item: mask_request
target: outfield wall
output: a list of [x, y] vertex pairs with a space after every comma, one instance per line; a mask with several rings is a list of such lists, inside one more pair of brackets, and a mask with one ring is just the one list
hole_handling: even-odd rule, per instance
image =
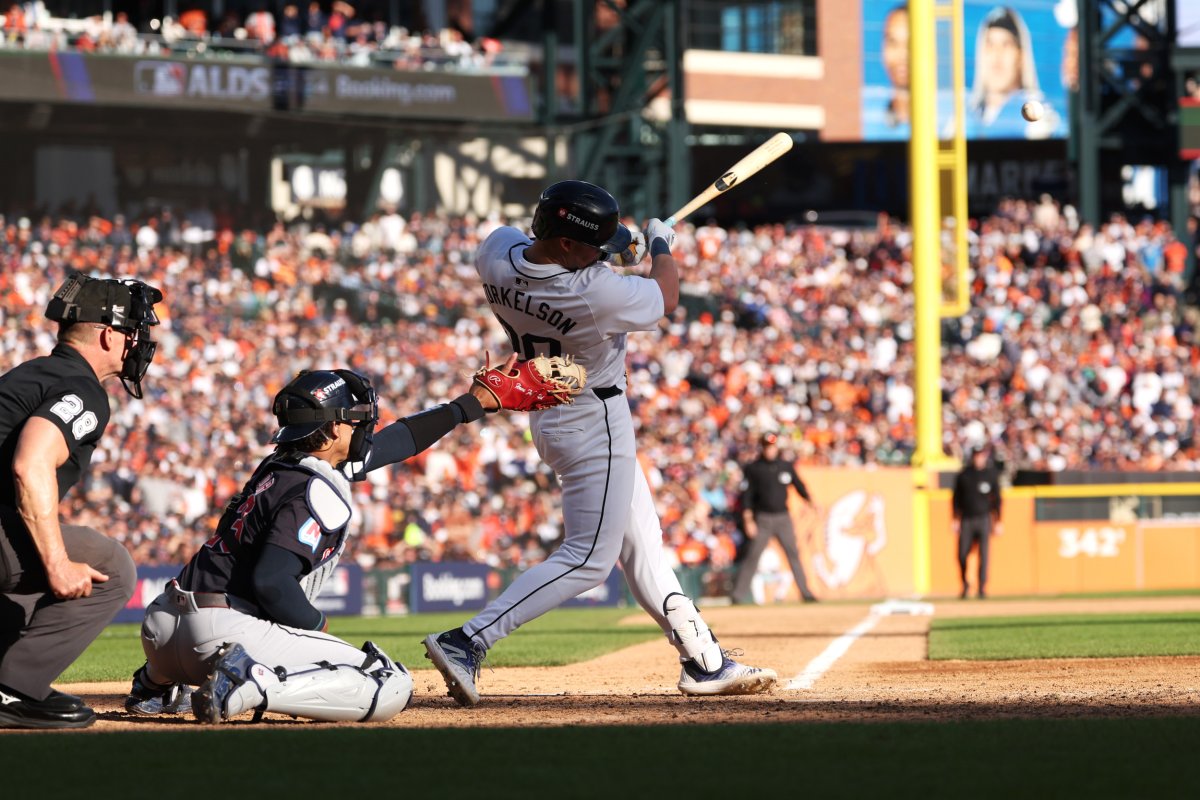
[[[1002, 534], [992, 537], [988, 587], [991, 594], [1043, 594], [1200, 588], [1200, 516], [1176, 516], [1170, 509], [1189, 505], [1188, 499], [1200, 496], [1200, 484], [1111, 484], [1009, 488], [1003, 492]], [[813, 593], [822, 598], [901, 596], [916, 594], [953, 595], [960, 590], [956, 539], [951, 526], [951, 491], [942, 489], [929, 492], [931, 527], [928, 552], [922, 554], [914, 529], [914, 471], [907, 468], [833, 468], [797, 466], [817, 505], [815, 512], [793, 496], [792, 510], [803, 565]], [[761, 571], [771, 599], [799, 599], [789, 579], [781, 550], [775, 544]], [[976, 556], [971, 555], [969, 581], [975, 584]], [[1061, 518], [1078, 506], [1082, 519]], [[922, 566], [927, 566], [928, 586], [922, 586]]]

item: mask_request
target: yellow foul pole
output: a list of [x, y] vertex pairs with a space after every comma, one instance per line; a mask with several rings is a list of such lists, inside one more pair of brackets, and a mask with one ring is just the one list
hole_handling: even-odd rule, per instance
[[913, 458], [914, 474], [914, 587], [916, 594], [927, 594], [931, 586], [930, 509], [930, 491], [936, 488], [936, 471], [948, 462], [942, 447], [940, 307], [941, 303], [941, 261], [938, 121], [937, 116], [936, 29], [934, 0], [909, 0], [909, 55], [911, 134], [909, 145], [910, 184], [910, 216], [913, 234], [913, 271], [915, 354], [914, 394], [915, 398], [916, 448]]
[[934, 0], [909, 0], [910, 51], [911, 135], [909, 146], [910, 180], [910, 214], [913, 236], [915, 358], [916, 448], [913, 461], [916, 466], [931, 466], [943, 460], [940, 373], [940, 313], [941, 295], [940, 202], [938, 160], [936, 50]]

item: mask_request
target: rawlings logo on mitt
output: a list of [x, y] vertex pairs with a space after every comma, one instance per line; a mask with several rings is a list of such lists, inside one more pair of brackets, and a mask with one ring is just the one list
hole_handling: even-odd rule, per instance
[[530, 360], [516, 362], [511, 371], [490, 367], [490, 356], [486, 365], [475, 374], [474, 381], [491, 393], [501, 408], [516, 411], [535, 411], [573, 402], [573, 398], [581, 392], [586, 384], [586, 368], [576, 363], [571, 356], [538, 356]]

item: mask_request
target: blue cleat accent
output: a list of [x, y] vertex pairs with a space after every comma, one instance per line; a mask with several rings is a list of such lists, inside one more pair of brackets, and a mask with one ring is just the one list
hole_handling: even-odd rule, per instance
[[428, 657], [444, 678], [450, 695], [462, 706], [467, 707], [477, 704], [481, 698], [475, 684], [486, 654], [485, 648], [464, 633], [460, 627], [440, 634], [431, 634], [425, 638], [424, 643]]
[[190, 687], [180, 684], [160, 685], [150, 681], [144, 665], [134, 673], [130, 692], [124, 702], [124, 707], [127, 712], [144, 716], [189, 714], [192, 709]]
[[692, 660], [684, 661], [678, 687], [682, 694], [700, 696], [757, 694], [768, 692], [776, 685], [778, 678], [775, 671], [742, 664], [732, 659], [730, 651], [722, 651], [723, 662], [721, 667], [711, 672], [705, 672]]

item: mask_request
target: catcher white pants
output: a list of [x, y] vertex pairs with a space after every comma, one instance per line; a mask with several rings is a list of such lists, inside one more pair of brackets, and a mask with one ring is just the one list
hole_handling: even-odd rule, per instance
[[298, 629], [273, 623], [231, 608], [197, 608], [190, 594], [170, 585], [147, 609], [141, 635], [150, 680], [160, 684], [180, 683], [195, 686], [206, 680], [214, 654], [224, 643], [240, 643], [252, 659], [272, 670], [281, 666], [293, 680], [267, 687], [268, 709], [321, 720], [387, 719], [405, 708], [412, 693], [412, 682], [408, 672], [326, 633]]
[[670, 636], [671, 626], [664, 614], [664, 602], [669, 594], [682, 593], [679, 581], [664, 557], [661, 526], [646, 478], [636, 460], [636, 445], [630, 408], [624, 394], [603, 401], [587, 390], [574, 403], [531, 414], [533, 441], [545, 463], [555, 471], [561, 483], [565, 541], [547, 560], [523, 573], [495, 600], [464, 626], [464, 631], [489, 649], [517, 628], [604, 581], [619, 559], [634, 598]]
[[202, 608], [191, 610], [181, 605], [172, 595], [188, 596], [181, 590], [169, 588], [154, 600], [147, 609], [141, 632], [150, 680], [160, 684], [182, 683], [195, 686], [206, 679], [211, 658], [223, 643], [240, 643], [253, 659], [273, 667], [303, 665], [326, 661], [332, 664], [360, 665], [364, 659], [363, 651], [330, 634], [293, 628], [273, 623], [230, 608]]

